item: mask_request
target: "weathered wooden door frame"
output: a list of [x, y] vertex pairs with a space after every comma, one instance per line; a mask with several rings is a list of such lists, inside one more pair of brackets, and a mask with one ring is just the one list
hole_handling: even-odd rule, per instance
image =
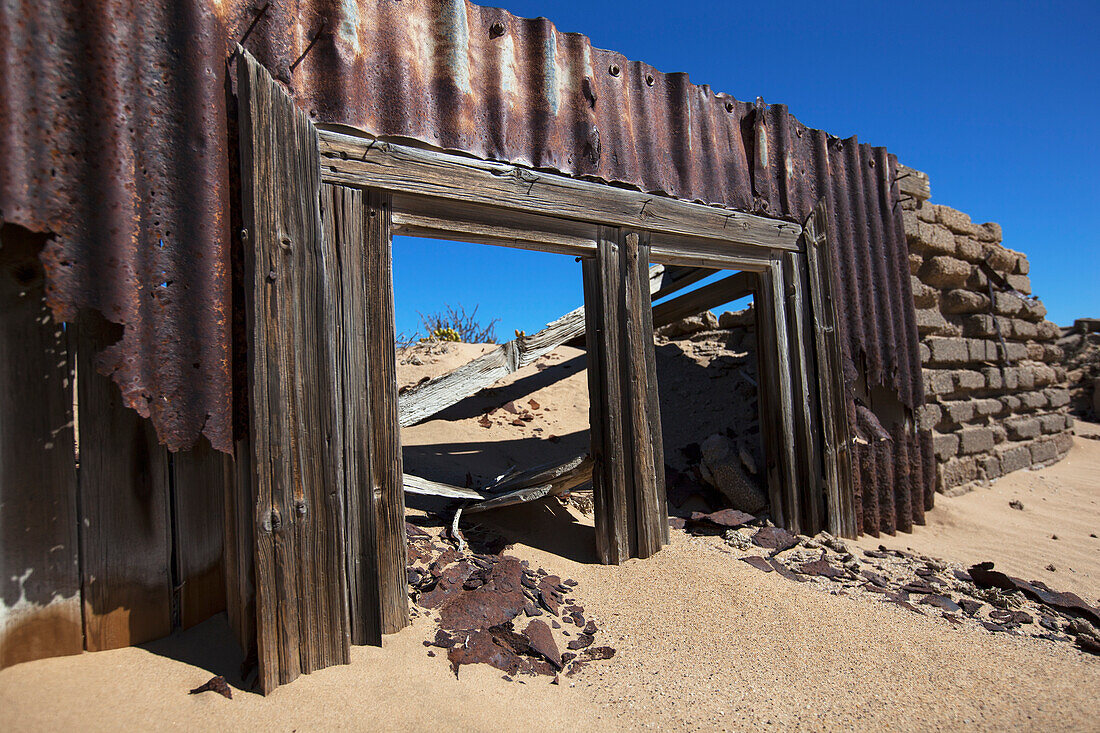
[[[820, 415], [808, 399], [818, 386], [810, 363], [833, 359], [832, 352], [808, 358], [810, 319], [816, 318], [806, 302], [806, 241], [798, 224], [643, 193], [511, 165], [473, 159], [315, 127], [256, 61], [241, 51], [238, 82], [241, 99], [242, 173], [247, 233], [252, 423], [251, 524], [239, 532], [255, 532], [256, 615], [262, 688], [266, 690], [320, 666], [346, 661], [349, 643], [367, 643], [405, 624], [403, 501], [392, 342], [394, 329], [389, 261], [392, 234], [454, 239], [576, 255], [585, 261], [586, 300], [593, 412], [594, 453], [603, 453], [605, 470], [594, 470], [594, 483], [606, 510], [597, 517], [600, 557], [605, 563], [651, 554], [668, 540], [649, 298], [639, 295], [649, 263], [755, 272], [761, 383], [760, 396], [770, 498], [776, 522], [797, 531], [821, 526], [821, 443], [815, 432]], [[327, 440], [315, 447], [323, 465], [304, 478], [287, 457], [321, 425]], [[322, 382], [302, 390], [302, 373], [279, 371], [299, 357], [318, 369]], [[289, 520], [302, 535], [291, 537], [292, 558], [274, 539]], [[354, 378], [365, 348], [373, 365], [365, 384]], [[649, 448], [624, 450], [624, 425]], [[288, 261], [304, 270], [291, 275], [311, 287], [284, 285]], [[355, 475], [371, 477], [366, 491], [356, 490]], [[322, 405], [302, 398], [319, 387]], [[296, 582], [300, 598], [286, 592]]]

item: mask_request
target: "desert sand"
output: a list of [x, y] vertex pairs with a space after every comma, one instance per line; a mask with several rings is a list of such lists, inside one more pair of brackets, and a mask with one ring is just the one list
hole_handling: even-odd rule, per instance
[[[856, 596], [832, 595], [818, 585], [794, 583], [743, 564], [719, 537], [694, 537], [673, 529], [671, 544], [652, 558], [609, 568], [594, 563], [592, 518], [555, 501], [499, 510], [481, 518], [515, 543], [506, 552], [579, 583], [574, 594], [617, 654], [553, 685], [544, 677], [505, 681], [499, 671], [483, 665], [462, 667], [457, 679], [445, 658], [422, 645], [435, 631], [424, 616], [377, 648], [354, 647], [351, 664], [307, 675], [265, 697], [235, 688], [232, 701], [213, 693], [186, 694], [218, 673], [235, 682], [240, 661], [223, 616], [145, 647], [37, 661], [0, 671], [0, 705], [6, 730], [82, 729], [283, 730], [351, 729], [402, 730], [659, 729], [740, 730], [751, 728], [934, 730], [938, 728], [1100, 730], [1100, 660], [1063, 643], [987, 632]], [[964, 563], [994, 560], [1000, 569], [1076, 592], [1095, 604], [1100, 590], [1100, 522], [1100, 441], [1078, 437], [1069, 458], [1044, 470], [1019, 472], [961, 497], [939, 497], [926, 525], [909, 534], [860, 540], [861, 545], [902, 547]], [[510, 465], [555, 459], [584, 449], [588, 411], [582, 351], [562, 349], [489, 390], [404, 433], [406, 469], [453, 482], [489, 477]], [[487, 347], [462, 345], [423, 364], [399, 366], [399, 384], [409, 384], [480, 354]], [[534, 420], [513, 426], [499, 406], [521, 398], [538, 402]], [[477, 422], [489, 408], [499, 408], [489, 429]], [[1014, 498], [1024, 503], [1023, 511], [1008, 506]]]

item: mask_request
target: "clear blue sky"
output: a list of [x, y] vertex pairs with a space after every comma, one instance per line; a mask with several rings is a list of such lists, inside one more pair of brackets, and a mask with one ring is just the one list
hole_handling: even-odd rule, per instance
[[[548, 16], [562, 32], [584, 32], [598, 47], [612, 49], [666, 72], [687, 71], [693, 81], [744, 99], [786, 103], [800, 121], [844, 138], [856, 133], [862, 141], [885, 146], [904, 163], [929, 173], [934, 201], [968, 212], [976, 222], [995, 221], [1003, 225], [1006, 246], [1029, 254], [1033, 290], [1047, 306], [1050, 319], [1064, 326], [1076, 318], [1100, 314], [1100, 0], [1076, 3], [998, 2], [966, 3], [815, 2], [745, 3], [636, 0], [632, 2], [531, 0], [491, 3], [524, 17]], [[415, 330], [418, 312], [436, 311], [445, 303], [479, 306], [478, 316], [501, 319], [496, 332], [507, 339], [517, 327], [529, 332], [582, 303], [579, 266], [566, 256], [401, 238], [395, 241], [395, 283], [398, 332]]]

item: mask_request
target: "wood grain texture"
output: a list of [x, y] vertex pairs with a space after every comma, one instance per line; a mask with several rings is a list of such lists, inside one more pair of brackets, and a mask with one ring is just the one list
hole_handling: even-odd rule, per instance
[[802, 532], [811, 535], [817, 534], [823, 527], [823, 507], [824, 491], [821, 472], [821, 436], [818, 421], [819, 410], [814, 358], [814, 348], [809, 323], [810, 317], [805, 278], [806, 268], [803, 255], [796, 253], [784, 253], [784, 281], [791, 349], [793, 412], [796, 437], [797, 477], [797, 490], [800, 495]]
[[367, 362], [370, 334], [367, 327], [367, 292], [371, 284], [368, 280], [364, 243], [367, 211], [363, 191], [324, 183], [321, 195], [326, 253], [339, 277], [332, 291], [337, 330], [336, 367], [341, 438], [345, 511], [345, 540], [351, 644], [381, 644], [381, 613], [377, 555], [376, 510], [372, 486], [371, 371]]
[[897, 174], [900, 193], [904, 196], [909, 196], [920, 201], [930, 200], [930, 182], [928, 174], [898, 163]]
[[396, 380], [395, 329], [392, 275], [392, 202], [389, 194], [371, 188], [365, 193], [366, 215], [364, 247], [368, 287], [365, 308], [368, 341], [367, 346], [368, 382], [371, 386], [370, 417], [372, 484], [376, 514], [377, 555], [382, 633], [395, 633], [409, 624], [406, 560], [405, 508]]
[[225, 480], [227, 456], [213, 449], [204, 438], [190, 450], [171, 455], [172, 483], [172, 511], [176, 586], [179, 627], [187, 629], [226, 609], [225, 580], [223, 557]]
[[782, 258], [777, 258], [775, 265], [767, 275], [770, 282], [772, 321], [775, 337], [776, 356], [774, 363], [777, 378], [774, 382], [778, 407], [780, 450], [783, 460], [780, 467], [784, 504], [784, 526], [793, 533], [802, 532], [802, 505], [798, 481], [798, 458], [794, 411], [795, 402], [791, 341], [789, 336], [786, 300], [784, 296], [784, 264]]
[[477, 243], [579, 256], [591, 255], [595, 252], [597, 224], [576, 221], [454, 200], [402, 194], [394, 194], [393, 234]]
[[393, 191], [461, 201], [605, 225], [627, 226], [640, 231], [662, 232], [777, 249], [797, 250], [801, 226], [722, 208], [701, 205], [510, 165], [470, 158], [327, 131], [321, 131], [322, 174], [327, 182], [377, 187]]
[[79, 434], [79, 503], [82, 553], [85, 647], [90, 652], [136, 645], [168, 635], [172, 630], [171, 533], [169, 522], [169, 472], [167, 450], [158, 443], [152, 424], [124, 405], [121, 392], [109, 378], [97, 372], [95, 356], [117, 339], [121, 329], [90, 313], [70, 327], [76, 346]]
[[255, 508], [255, 549], [254, 570], [260, 688], [266, 693], [306, 672], [349, 661], [350, 647], [344, 543], [342, 422], [338, 414], [340, 394], [337, 374], [338, 316], [332, 301], [339, 294], [337, 265], [325, 249], [321, 227], [319, 158], [315, 128], [257, 61], [239, 48], [237, 71], [240, 117], [244, 222], [248, 235], [246, 246], [247, 317], [249, 325], [251, 436]]
[[822, 199], [805, 224], [806, 259], [813, 319], [813, 333], [817, 356], [817, 376], [822, 431], [824, 478], [827, 501], [825, 512], [828, 531], [837, 536], [855, 538], [858, 534], [854, 503], [854, 489], [852, 478], [851, 436], [845, 400], [837, 306], [834, 290], [834, 276], [830, 249], [827, 239], [827, 209]]
[[0, 226], [0, 371], [0, 668], [40, 658], [81, 653], [83, 645], [78, 557], [76, 471], [74, 453], [72, 360], [64, 329], [54, 322], [45, 301], [45, 279], [38, 255], [47, 238], [13, 225]]
[[602, 229], [596, 257], [583, 263], [588, 361], [595, 520], [598, 558], [605, 564], [618, 564], [631, 557], [647, 557], [659, 549], [667, 536], [667, 509], [664, 505], [663, 458], [655, 444], [660, 442], [659, 414], [656, 408], [656, 373], [653, 346], [650, 298], [643, 285], [648, 276], [648, 246], [638, 233], [609, 228]]

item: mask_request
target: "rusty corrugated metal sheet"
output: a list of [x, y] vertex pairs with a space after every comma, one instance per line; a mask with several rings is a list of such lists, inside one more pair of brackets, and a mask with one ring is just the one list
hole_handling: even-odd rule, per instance
[[42, 257], [47, 272], [47, 298], [57, 320], [73, 321], [82, 308], [94, 309], [125, 328], [121, 340], [101, 354], [96, 365], [119, 385], [129, 406], [153, 420], [161, 440], [174, 450], [191, 445], [201, 432], [221, 451], [231, 446], [229, 358], [229, 298], [225, 92], [218, 77], [226, 42], [213, 13], [196, 4], [168, 2], [113, 3], [6, 2], [0, 8], [0, 218], [53, 236]]
[[231, 202], [226, 66], [227, 50], [239, 40], [289, 88], [300, 106], [319, 122], [347, 124], [376, 135], [415, 139], [432, 146], [801, 221], [821, 196], [829, 202], [840, 292], [851, 296], [844, 314], [846, 375], [853, 412], [856, 398], [881, 415], [893, 438], [887, 447], [858, 449], [863, 528], [871, 532], [907, 527], [922, 518], [928, 481], [916, 432], [891, 419], [923, 402], [905, 239], [897, 206], [896, 161], [884, 151], [803, 127], [782, 105], [750, 104], [591, 45], [586, 36], [559, 33], [547, 19], [525, 19], [458, 0], [306, 0], [296, 3], [183, 0], [141, 2], [103, 2], [61, 10], [60, 2], [6, 3], [1, 16], [7, 77], [0, 100], [0, 209], [5, 219], [57, 235], [47, 254], [51, 304], [60, 319], [92, 306], [127, 329], [104, 361], [134, 407], [150, 414], [163, 441], [176, 448], [187, 444], [202, 430], [223, 450], [231, 437], [228, 236]]

